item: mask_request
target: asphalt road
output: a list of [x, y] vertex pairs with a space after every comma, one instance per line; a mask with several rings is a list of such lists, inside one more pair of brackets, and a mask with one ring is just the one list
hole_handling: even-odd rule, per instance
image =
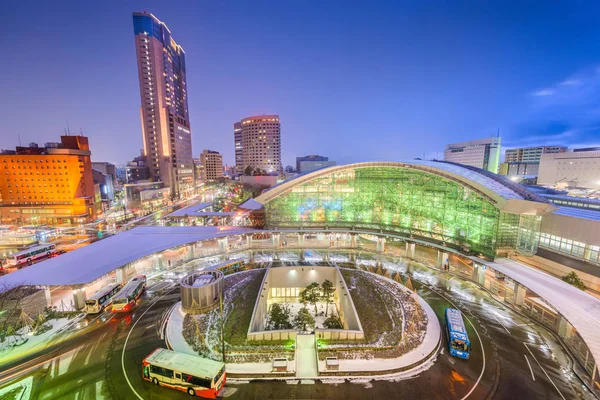
[[[335, 384], [316, 381], [312, 383], [262, 381], [236, 384], [229, 382], [223, 396], [235, 399], [461, 399], [468, 395], [469, 399], [589, 399], [594, 398], [571, 372], [571, 361], [549, 332], [504, 307], [475, 285], [452, 275], [424, 268], [412, 270], [409, 274], [417, 291], [432, 307], [442, 322], [445, 307], [459, 307], [468, 319], [467, 327], [472, 346], [471, 358], [467, 361], [451, 357], [444, 350], [430, 368], [413, 377], [394, 381], [339, 381]], [[179, 298], [177, 287], [165, 290], [165, 284], [158, 282], [164, 288], [161, 292], [145, 294], [139, 307], [130, 314], [106, 314], [78, 332], [51, 352], [51, 347], [25, 367], [33, 368], [17, 378], [34, 377], [32, 399], [180, 399], [189, 398], [187, 394], [154, 385], [141, 379], [141, 360], [155, 348], [166, 346], [160, 336], [160, 327], [164, 315]]]

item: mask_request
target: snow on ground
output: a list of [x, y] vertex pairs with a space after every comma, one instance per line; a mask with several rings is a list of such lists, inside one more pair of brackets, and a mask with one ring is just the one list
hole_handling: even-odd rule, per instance
[[5, 342], [0, 344], [0, 357], [3, 359], [8, 359], [12, 354], [17, 355], [20, 357], [26, 352], [43, 343], [56, 333], [59, 333], [66, 329], [69, 324], [77, 321], [78, 319], [59, 318], [59, 319], [46, 321], [53, 326], [51, 329], [37, 336], [32, 333], [26, 333], [22, 328], [20, 331], [22, 335], [16, 335], [8, 336]]
[[169, 348], [175, 351], [192, 355], [198, 355], [186, 341], [183, 336], [183, 321], [186, 314], [183, 311], [181, 307], [181, 302], [178, 302], [172, 309], [168, 318], [165, 338]]
[[[326, 319], [325, 312], [327, 308], [326, 303], [322, 302], [317, 302], [317, 311], [315, 314], [315, 308], [313, 304], [307, 304], [306, 307], [308, 309], [315, 320], [315, 328], [324, 328], [324, 323]], [[294, 323], [293, 322], [294, 318], [298, 313], [304, 306], [301, 302], [277, 302], [288, 307], [290, 312], [290, 322]], [[334, 312], [335, 315], [339, 315], [336, 305], [334, 303], [330, 303], [328, 307], [328, 315], [331, 316]], [[268, 326], [268, 312], [265, 321], [265, 326]], [[270, 302], [269, 306], [274, 303], [275, 302]]]

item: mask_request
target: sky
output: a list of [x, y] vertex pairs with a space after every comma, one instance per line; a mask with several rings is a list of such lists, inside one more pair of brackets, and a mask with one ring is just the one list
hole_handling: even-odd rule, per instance
[[600, 1], [389, 1], [177, 1], [104, 1], [94, 3], [78, 1], [23, 1], [3, 3], [0, 74], [0, 148], [13, 148], [20, 143], [57, 141], [68, 125], [72, 134], [82, 132], [91, 139], [92, 160], [123, 164], [137, 156], [142, 146], [139, 91], [131, 12], [148, 10], [168, 25], [173, 37], [186, 51], [188, 94], [194, 158], [205, 148], [222, 152], [226, 164], [234, 163], [233, 123], [253, 114], [280, 114], [283, 165], [295, 165], [295, 157], [310, 154], [326, 155], [340, 164], [362, 161], [442, 157], [445, 144], [495, 135], [499, 130], [504, 148], [555, 144], [576, 147], [600, 145], [600, 23]]

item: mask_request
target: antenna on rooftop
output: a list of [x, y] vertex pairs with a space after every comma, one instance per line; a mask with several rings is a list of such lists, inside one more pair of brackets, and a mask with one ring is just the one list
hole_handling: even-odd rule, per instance
[[18, 133], [18, 139], [20, 148], [22, 146], [21, 143], [20, 133], [19, 135]]
[[65, 132], [67, 136], [70, 136], [70, 130], [68, 120], [66, 121], [67, 127]]

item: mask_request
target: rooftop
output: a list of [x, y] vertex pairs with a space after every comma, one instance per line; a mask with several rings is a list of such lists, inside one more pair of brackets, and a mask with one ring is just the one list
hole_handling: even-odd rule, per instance
[[600, 211], [573, 207], [561, 206], [552, 214], [559, 215], [576, 218], [596, 221], [600, 221]]
[[207, 208], [212, 206], [214, 204], [209, 202], [204, 202], [198, 204], [187, 206], [167, 215], [166, 217], [177, 217], [194, 216], [198, 213]]

